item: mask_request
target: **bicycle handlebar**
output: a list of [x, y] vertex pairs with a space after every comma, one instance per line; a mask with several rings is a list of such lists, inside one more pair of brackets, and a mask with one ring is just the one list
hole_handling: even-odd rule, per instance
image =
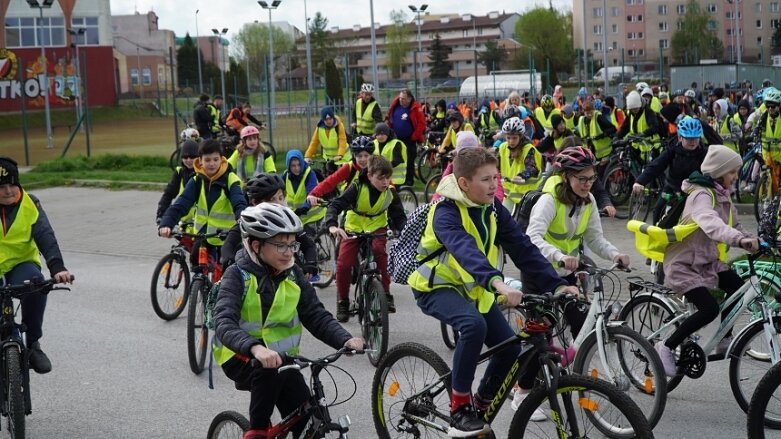
[[370, 239], [379, 238], [393, 238], [395, 235], [394, 231], [390, 229], [383, 233], [364, 233], [346, 232], [349, 237], [360, 238], [372, 238]]
[[[281, 372], [292, 369], [299, 370], [307, 368], [315, 365], [326, 366], [338, 360], [341, 356], [346, 354], [348, 355], [363, 354], [367, 352], [367, 350], [358, 350], [342, 347], [333, 353], [318, 359], [309, 359], [300, 355], [289, 355], [285, 353], [279, 353], [282, 360], [283, 365], [277, 369], [281, 374]], [[257, 359], [253, 358], [250, 363], [252, 367], [262, 367], [261, 363]]]
[[[71, 291], [69, 287], [55, 287], [55, 285], [62, 283], [53, 277], [45, 280], [39, 279], [26, 280], [22, 284], [8, 285], [0, 286], [0, 293], [5, 294], [10, 294], [14, 297], [18, 297], [24, 294], [33, 293], [39, 293], [48, 294], [50, 291], [57, 290]], [[70, 282], [75, 281], [75, 275], [70, 275]]]

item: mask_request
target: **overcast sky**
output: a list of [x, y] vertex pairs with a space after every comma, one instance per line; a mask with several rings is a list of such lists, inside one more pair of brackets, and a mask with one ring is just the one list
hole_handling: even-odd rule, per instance
[[[256, 0], [110, 0], [112, 15], [132, 14], [136, 11], [143, 13], [154, 10], [159, 18], [159, 28], [174, 30], [178, 37], [188, 32], [192, 35], [196, 35], [195, 10], [201, 10], [198, 14], [198, 30], [201, 35], [210, 34], [212, 28], [229, 28], [229, 35], [233, 36], [244, 24], [255, 20], [268, 21], [268, 11], [261, 9]], [[368, 27], [370, 20], [369, 0], [307, 0], [306, 5], [309, 18], [318, 11], [322, 12], [329, 21], [329, 27], [349, 28], [356, 24]], [[427, 0], [428, 9], [432, 14], [443, 13], [472, 13], [478, 15], [486, 15], [489, 11], [521, 12], [535, 4], [547, 6], [548, 0], [521, 1], [517, 0], [472, 0], [459, 2], [459, 7], [454, 9], [452, 0]], [[303, 31], [305, 19], [304, 10], [304, 0], [282, 0], [282, 4], [272, 14], [273, 21], [287, 21]], [[413, 4], [420, 7], [425, 1], [398, 0], [400, 1], [374, 0], [374, 21], [384, 24], [389, 22], [390, 10], [395, 9], [403, 9], [411, 20], [412, 14], [406, 5]], [[571, 9], [571, 0], [552, 0], [555, 7], [562, 9]]]

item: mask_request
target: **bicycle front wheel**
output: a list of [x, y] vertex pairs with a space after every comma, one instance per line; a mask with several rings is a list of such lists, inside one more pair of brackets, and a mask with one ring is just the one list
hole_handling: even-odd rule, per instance
[[632, 193], [629, 199], [629, 215], [631, 219], [647, 222], [651, 207], [652, 198], [649, 194], [641, 193], [640, 194]]
[[426, 183], [434, 173], [434, 169], [437, 165], [437, 151], [434, 149], [429, 149], [424, 152], [418, 159], [417, 164], [417, 175], [421, 182]]
[[182, 254], [170, 253], [159, 261], [153, 272], [150, 291], [153, 310], [161, 319], [169, 321], [177, 318], [183, 311], [186, 306], [190, 284], [190, 274], [186, 259]]
[[773, 197], [772, 188], [772, 181], [770, 171], [766, 169], [762, 170], [755, 189], [754, 196], [754, 211], [756, 220], [759, 221], [766, 208], [770, 203]]
[[[770, 347], [766, 339], [764, 329], [764, 321], [758, 320], [751, 324], [734, 343], [734, 347], [730, 353], [729, 381], [734, 397], [742, 410], [747, 411], [750, 399], [759, 382], [772, 365], [770, 355], [758, 357], [757, 352], [770, 353]], [[769, 426], [776, 428], [781, 428], [781, 418], [766, 421]], [[773, 317], [773, 328], [781, 328], [781, 317]], [[774, 331], [775, 345], [779, 347], [780, 338], [777, 330]], [[754, 355], [750, 354], [752, 350]]]
[[334, 279], [335, 275], [336, 255], [337, 255], [336, 246], [336, 242], [333, 236], [329, 233], [327, 229], [322, 229], [316, 236], [314, 241], [317, 254], [318, 264], [318, 272], [319, 280], [312, 283], [315, 287], [322, 288], [328, 287]]
[[605, 185], [610, 197], [612, 203], [616, 206], [623, 205], [628, 199], [634, 179], [629, 169], [623, 165], [622, 161], [617, 161], [606, 169], [605, 176]]
[[362, 296], [363, 302], [363, 311], [361, 324], [362, 334], [368, 346], [369, 351], [367, 355], [371, 364], [376, 367], [383, 355], [387, 352], [389, 333], [388, 304], [386, 296], [380, 280], [375, 277], [369, 277], [364, 283]]
[[781, 418], [781, 388], [781, 364], [777, 364], [770, 368], [760, 381], [755, 390], [749, 405], [747, 421], [748, 439], [765, 439], [765, 426], [772, 428]]
[[5, 398], [5, 415], [7, 418], [7, 425], [12, 439], [24, 439], [25, 435], [25, 408], [24, 395], [23, 372], [21, 359], [22, 357], [18, 347], [13, 345], [9, 345], [3, 350], [3, 355], [5, 362], [5, 378], [4, 382]]
[[408, 217], [418, 206], [418, 201], [417, 196], [413, 190], [409, 187], [405, 186], [397, 189], [398, 195], [403, 207], [406, 214]]
[[177, 166], [180, 166], [181, 160], [181, 148], [177, 147], [170, 156], [169, 159], [169, 166], [171, 170], [175, 171]]
[[239, 413], [234, 411], [223, 411], [213, 418], [208, 430], [207, 439], [242, 439], [244, 432], [250, 429], [250, 424], [246, 417]]
[[446, 438], [449, 424], [444, 418], [449, 417], [451, 387], [449, 374], [450, 369], [445, 361], [431, 349], [418, 343], [402, 343], [392, 348], [380, 362], [374, 375], [371, 393], [372, 407], [372, 415], [376, 431], [379, 439], [402, 438], [437, 437]]
[[191, 370], [197, 375], [203, 372], [208, 348], [208, 329], [205, 323], [205, 308], [206, 300], [210, 286], [201, 277], [192, 282], [188, 311], [187, 328], [187, 336], [188, 358]]
[[[601, 379], [613, 384], [631, 398], [639, 406], [652, 428], [656, 425], [663, 414], [667, 398], [665, 373], [660, 359], [653, 346], [640, 334], [624, 326], [608, 326], [606, 330], [604, 363], [600, 355], [596, 331], [589, 334], [578, 350], [575, 359], [573, 369], [575, 373]], [[631, 437], [634, 433], [630, 431], [618, 437]]]
[[424, 192], [424, 198], [426, 202], [431, 202], [432, 198], [436, 192], [436, 190], [442, 178], [442, 174], [439, 173], [429, 178], [425, 185]]
[[[580, 438], [609, 438], [634, 437], [640, 439], [654, 438], [652, 429], [642, 412], [630, 398], [605, 381], [583, 376], [560, 376], [556, 392], [557, 400], [562, 412], [554, 414], [545, 403], [548, 399], [548, 389], [543, 386], [537, 387], [529, 393], [512, 419], [508, 437], [547, 438], [575, 437]], [[530, 418], [537, 408], [541, 408], [546, 412], [549, 422], [530, 422]], [[563, 431], [572, 436], [560, 436]]]

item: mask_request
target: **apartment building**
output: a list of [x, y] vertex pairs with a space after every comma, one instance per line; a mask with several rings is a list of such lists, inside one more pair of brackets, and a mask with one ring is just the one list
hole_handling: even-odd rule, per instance
[[175, 35], [173, 31], [158, 28], [158, 16], [152, 11], [144, 14], [118, 15], [111, 16], [113, 47], [124, 56], [119, 61], [119, 71], [123, 73], [118, 77], [120, 94], [131, 92], [141, 97], [157, 96], [157, 91], [171, 90], [176, 87], [176, 75], [171, 75], [171, 59], [168, 54], [173, 50], [173, 63], [176, 64], [176, 54]]

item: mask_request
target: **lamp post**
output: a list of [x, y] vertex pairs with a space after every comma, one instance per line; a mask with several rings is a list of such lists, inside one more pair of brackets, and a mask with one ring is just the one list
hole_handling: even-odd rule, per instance
[[[309, 18], [307, 14], [307, 5], [306, 0], [304, 0], [305, 17], [306, 27], [306, 32], [305, 36], [306, 40], [307, 75], [307, 83], [308, 97], [306, 109], [307, 113], [307, 133], [312, 133], [311, 122], [311, 108], [313, 104], [313, 93], [314, 85], [312, 63], [309, 30]], [[376, 85], [376, 78], [373, 79]]]
[[203, 88], [202, 67], [201, 60], [199, 39], [198, 22], [198, 18], [199, 8], [195, 12], [196, 37], [196, 43], [197, 57], [198, 69], [199, 89], [199, 93], [203, 95]]
[[370, 28], [371, 50], [372, 71], [373, 79], [373, 85], [375, 90], [379, 90], [378, 83], [377, 53], [376, 42], [376, 30], [374, 24], [374, 15], [373, 0], [370, 0], [370, 21], [371, 19]]
[[[607, 18], [606, 20], [607, 13], [606, 4], [606, 0], [603, 0], [603, 18], [602, 23], [603, 45], [602, 50], [603, 54], [604, 82], [604, 88], [606, 94], [609, 88], [608, 62], [607, 47]], [[550, 81], [550, 77], [548, 80]]]
[[425, 11], [428, 7], [428, 4], [424, 4], [419, 7], [412, 5], [408, 6], [411, 11], [415, 14], [417, 14], [417, 27], [418, 31], [417, 36], [418, 47], [413, 58], [414, 66], [414, 77], [415, 96], [418, 96], [418, 63], [417, 58], [418, 54], [422, 51], [421, 28], [421, 13]]
[[473, 42], [474, 56], [473, 60], [474, 66], [475, 88], [475, 101], [477, 104], [479, 97], [478, 74], [477, 56], [476, 33], [476, 17], [471, 13], [468, 20], [465, 15], [461, 20], [467, 22], [471, 20], [473, 25]]
[[274, 111], [275, 107], [275, 69], [273, 45], [272, 10], [277, 9], [281, 2], [281, 0], [274, 0], [269, 4], [262, 0], [257, 2], [262, 8], [268, 10], [269, 20], [269, 70], [268, 79], [270, 83], [270, 90], [271, 96], [269, 104], [270, 108], [269, 114], [270, 118], [268, 126], [269, 132], [269, 141], [272, 145], [273, 143]]
[[222, 41], [222, 37], [228, 32], [228, 28], [224, 28], [220, 31], [216, 29], [211, 29], [217, 40], [220, 47], [220, 66], [221, 88], [221, 95], [223, 96], [222, 113], [224, 115], [227, 111], [226, 103], [227, 101], [225, 91], [225, 82], [224, 69], [225, 65], [224, 54], [224, 47]]
[[45, 48], [43, 40], [43, 8], [50, 8], [55, 0], [42, 0], [39, 4], [38, 0], [27, 0], [30, 7], [39, 9], [40, 22], [38, 27], [39, 31], [38, 37], [41, 48], [41, 61], [43, 64], [43, 90], [45, 106], [46, 131], [47, 139], [47, 149], [53, 149], [53, 136], [51, 122], [51, 116], [49, 95], [48, 63], [46, 60]]
[[[79, 48], [80, 42], [72, 41], [70, 47], [75, 48], [76, 54], [75, 61], [76, 59], [76, 93], [74, 94], [77, 104], [76, 108], [77, 110], [77, 122], [81, 119], [82, 109], [82, 101], [81, 97], [82, 89], [81, 84], [80, 63]], [[85, 28], [79, 28], [77, 29], [68, 29], [69, 34], [73, 37], [77, 37], [85, 34]]]

